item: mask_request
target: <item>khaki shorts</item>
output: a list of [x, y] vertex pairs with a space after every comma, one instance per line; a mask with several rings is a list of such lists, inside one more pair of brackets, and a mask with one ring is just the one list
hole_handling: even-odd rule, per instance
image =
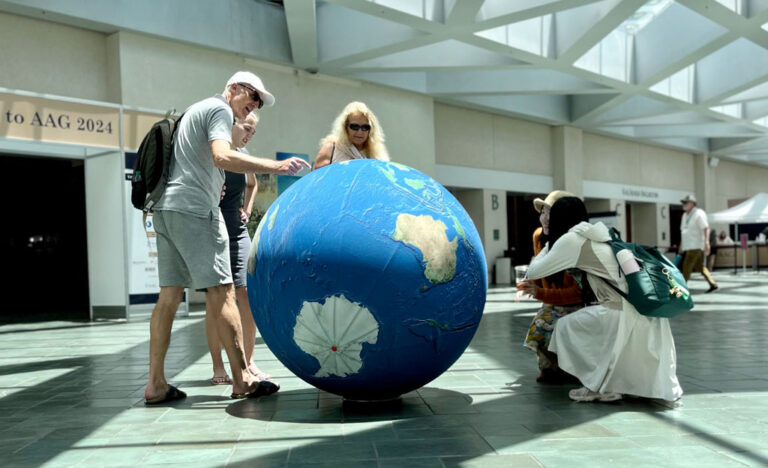
[[232, 279], [229, 254], [229, 245], [227, 231], [220, 211], [212, 212], [209, 217], [200, 217], [185, 213], [164, 210], [154, 212], [153, 221], [157, 237], [159, 283], [160, 287], [173, 286], [188, 287], [198, 289], [232, 283]]
[[703, 272], [704, 263], [703, 262], [704, 255], [702, 250], [688, 250], [684, 252], [681, 270], [686, 281], [689, 279], [692, 272]]

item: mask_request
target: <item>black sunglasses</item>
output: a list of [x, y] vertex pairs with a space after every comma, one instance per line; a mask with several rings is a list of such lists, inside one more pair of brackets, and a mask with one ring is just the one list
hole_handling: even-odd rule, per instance
[[249, 91], [253, 92], [253, 94], [251, 97], [253, 101], [258, 103], [258, 109], [261, 109], [263, 105], [263, 101], [260, 96], [258, 92], [249, 86], [246, 85], [242, 83], [237, 83], [241, 86]]
[[371, 127], [372, 126], [368, 124], [364, 124], [348, 123], [348, 128], [354, 131], [360, 131], [358, 130], [367, 131], [365, 132], [370, 131]]

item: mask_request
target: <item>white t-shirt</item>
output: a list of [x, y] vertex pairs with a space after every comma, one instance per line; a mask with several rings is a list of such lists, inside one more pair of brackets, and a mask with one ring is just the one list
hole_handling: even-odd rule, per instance
[[688, 213], [683, 213], [681, 220], [681, 242], [680, 251], [697, 250], [704, 250], [705, 242], [705, 229], [709, 227], [706, 214], [702, 209], [695, 207]]

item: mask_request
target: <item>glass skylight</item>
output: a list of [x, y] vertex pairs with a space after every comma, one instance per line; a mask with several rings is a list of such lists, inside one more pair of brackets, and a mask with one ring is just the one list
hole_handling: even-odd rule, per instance
[[476, 35], [511, 47], [542, 56], [546, 56], [549, 49], [552, 24], [552, 15], [546, 15], [534, 18], [476, 33]]
[[734, 104], [728, 104], [720, 106], [711, 107], [710, 110], [733, 117], [738, 118], [742, 118], [743, 114], [742, 109], [742, 103], [736, 103]]
[[607, 36], [598, 44], [591, 49], [574, 63], [574, 66], [580, 68], [612, 78], [623, 81], [628, 82], [630, 75], [630, 61], [632, 46], [634, 38], [620, 29], [616, 29]]
[[693, 102], [693, 86], [695, 65], [692, 64], [654, 85], [649, 88], [652, 91], [686, 102]]
[[741, 0], [715, 0], [722, 5], [740, 15], [742, 11], [742, 4]]
[[[598, 44], [575, 62], [574, 66], [622, 81], [629, 82], [631, 77], [632, 52], [634, 43], [634, 36], [660, 15], [672, 4], [674, 0], [649, 0]], [[690, 87], [681, 87], [679, 83], [675, 83], [675, 98], [689, 100], [678, 96], [690, 94]], [[672, 91], [668, 88], [663, 94], [672, 95]]]
[[642, 6], [629, 18], [622, 23], [618, 28], [631, 36], [636, 34], [651, 22], [665, 10], [675, 1], [671, 0], [650, 0]]
[[435, 0], [422, 0], [418, 1], [412, 0], [368, 0], [369, 2], [393, 9], [409, 15], [427, 19], [433, 19], [436, 11], [436, 4]]

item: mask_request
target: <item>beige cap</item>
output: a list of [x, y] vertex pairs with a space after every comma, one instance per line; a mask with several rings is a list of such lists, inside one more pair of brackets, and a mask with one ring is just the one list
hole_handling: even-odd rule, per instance
[[548, 195], [545, 199], [536, 198], [533, 202], [535, 208], [537, 212], [541, 212], [542, 207], [545, 205], [551, 208], [554, 203], [559, 199], [565, 197], [574, 197], [575, 195], [569, 192], [564, 191], [560, 190], [555, 190]]
[[695, 196], [691, 194], [689, 194], [684, 197], [684, 198], [680, 200], [683, 204], [687, 202], [691, 202], [695, 204], [697, 203]]

